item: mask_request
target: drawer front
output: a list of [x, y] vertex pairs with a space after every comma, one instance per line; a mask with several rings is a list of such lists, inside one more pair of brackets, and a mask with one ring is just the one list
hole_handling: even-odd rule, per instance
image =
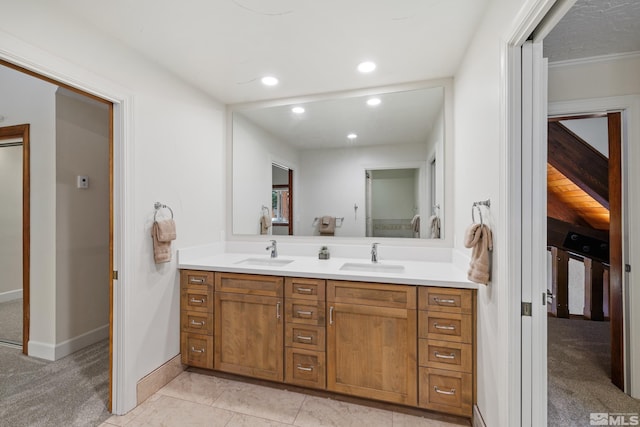
[[213, 313], [214, 302], [213, 299], [213, 288], [209, 285], [183, 285], [181, 289], [181, 311], [192, 311], [208, 313]]
[[213, 335], [214, 328], [213, 313], [207, 313], [191, 311], [181, 311], [181, 328], [182, 332], [192, 333], [206, 335]]
[[454, 314], [442, 312], [429, 312], [419, 311], [418, 317], [419, 327], [419, 337], [438, 340], [459, 342], [464, 343], [472, 343], [472, 316], [463, 314]]
[[216, 292], [222, 292], [243, 294], [265, 296], [282, 297], [284, 288], [284, 277], [245, 274], [225, 273], [215, 273], [215, 288]]
[[208, 369], [213, 369], [213, 336], [199, 335], [195, 334], [181, 333], [181, 355], [182, 363], [190, 366]]
[[416, 308], [416, 286], [382, 284], [342, 281], [335, 281], [329, 280], [327, 283], [327, 301], [334, 303], [355, 304], [369, 306], [399, 308], [412, 309]]
[[472, 406], [473, 402], [472, 391], [472, 374], [428, 368], [420, 368], [420, 373], [419, 406], [430, 409], [468, 417], [472, 416]]
[[286, 365], [285, 382], [298, 385], [315, 388], [326, 389], [326, 356], [324, 352], [317, 352], [291, 348], [286, 348]]
[[314, 303], [310, 301], [302, 300], [285, 300], [285, 318], [287, 322], [302, 324], [324, 326], [325, 324], [325, 302], [320, 302]]
[[214, 282], [214, 273], [212, 272], [193, 270], [181, 270], [181, 285], [190, 285], [213, 286]]
[[471, 314], [473, 309], [473, 291], [468, 289], [443, 288], [431, 287], [419, 287], [418, 292], [418, 306], [420, 310], [467, 314]]
[[306, 325], [288, 324], [285, 328], [285, 346], [316, 351], [325, 351], [325, 334], [326, 332], [324, 327]]
[[459, 371], [462, 372], [472, 373], [473, 361], [472, 345], [453, 342], [422, 339], [419, 340], [419, 366]]
[[285, 279], [285, 296], [289, 298], [312, 301], [325, 301], [325, 281], [317, 279], [295, 278], [288, 278]]

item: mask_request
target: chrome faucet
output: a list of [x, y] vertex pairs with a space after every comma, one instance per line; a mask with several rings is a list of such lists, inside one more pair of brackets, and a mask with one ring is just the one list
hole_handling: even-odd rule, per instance
[[266, 250], [271, 250], [270, 255], [271, 258], [277, 258], [278, 255], [277, 250], [277, 244], [276, 240], [270, 240], [271, 244], [270, 246], [266, 247]]
[[374, 243], [372, 244], [371, 253], [371, 262], [376, 263], [378, 262], [378, 257], [377, 248], [379, 243]]

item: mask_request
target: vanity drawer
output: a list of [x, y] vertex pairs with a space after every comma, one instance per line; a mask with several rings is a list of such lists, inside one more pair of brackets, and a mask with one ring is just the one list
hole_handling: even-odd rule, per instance
[[386, 307], [410, 309], [416, 309], [416, 286], [394, 285], [385, 284], [327, 280], [327, 301], [334, 303], [365, 305], [380, 307]]
[[473, 354], [472, 345], [453, 342], [432, 340], [423, 339], [419, 339], [419, 366], [450, 370], [454, 370], [462, 372], [472, 373], [473, 363]]
[[192, 311], [183, 311], [181, 313], [181, 328], [182, 332], [192, 333], [206, 335], [213, 335], [214, 328], [213, 313], [207, 313]]
[[285, 328], [285, 346], [308, 350], [321, 351], [325, 351], [325, 334], [326, 332], [324, 327], [307, 325], [287, 324]]
[[204, 286], [206, 285], [213, 286], [214, 282], [214, 273], [212, 272], [193, 270], [181, 270], [181, 285], [200, 285]]
[[215, 291], [220, 292], [244, 294], [263, 296], [283, 297], [284, 280], [283, 277], [273, 276], [258, 275], [227, 273], [215, 273]]
[[458, 314], [442, 312], [434, 312], [418, 311], [418, 327], [419, 337], [431, 339], [464, 343], [472, 343], [472, 316], [465, 314]]
[[423, 310], [467, 314], [471, 314], [473, 309], [473, 291], [468, 289], [443, 288], [433, 287], [419, 287], [418, 292], [418, 306], [419, 310]]
[[293, 348], [286, 348], [286, 357], [285, 382], [308, 387], [322, 389], [326, 389], [326, 356], [324, 352], [311, 351]]
[[325, 281], [319, 279], [293, 278], [287, 277], [285, 280], [285, 297], [313, 301], [325, 301]]
[[301, 300], [285, 300], [285, 315], [286, 322], [301, 324], [324, 326], [325, 324], [325, 302], [317, 302], [315, 303], [311, 301]]
[[419, 401], [419, 406], [430, 409], [468, 417], [472, 416], [473, 395], [472, 378], [472, 374], [421, 367], [419, 371], [420, 380]]
[[183, 285], [181, 287], [181, 311], [192, 311], [208, 313], [213, 313], [213, 308], [214, 304], [213, 297], [213, 287], [210, 285]]
[[181, 357], [182, 363], [186, 365], [208, 369], [213, 369], [213, 341], [214, 343], [213, 336], [187, 333], [181, 333]]

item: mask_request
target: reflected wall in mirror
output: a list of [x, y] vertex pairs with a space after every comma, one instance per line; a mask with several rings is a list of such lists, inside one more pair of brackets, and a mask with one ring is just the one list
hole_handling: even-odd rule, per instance
[[271, 206], [272, 224], [267, 234], [319, 235], [350, 237], [443, 238], [442, 232], [433, 233], [434, 218], [442, 227], [444, 207], [444, 157], [445, 151], [444, 88], [440, 86], [396, 91], [383, 90], [356, 96], [341, 95], [337, 97], [303, 102], [281, 102], [265, 106], [236, 106], [232, 108], [232, 228], [235, 235], [260, 235], [261, 206]]

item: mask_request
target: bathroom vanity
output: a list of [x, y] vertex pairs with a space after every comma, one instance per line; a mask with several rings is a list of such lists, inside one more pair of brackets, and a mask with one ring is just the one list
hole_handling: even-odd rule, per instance
[[392, 263], [345, 262], [338, 260], [322, 261], [307, 259], [252, 258], [237, 254], [225, 254], [192, 262], [181, 262], [181, 358], [186, 365], [299, 386], [470, 417], [475, 399], [475, 285], [467, 281], [463, 274], [445, 263], [402, 262]]

